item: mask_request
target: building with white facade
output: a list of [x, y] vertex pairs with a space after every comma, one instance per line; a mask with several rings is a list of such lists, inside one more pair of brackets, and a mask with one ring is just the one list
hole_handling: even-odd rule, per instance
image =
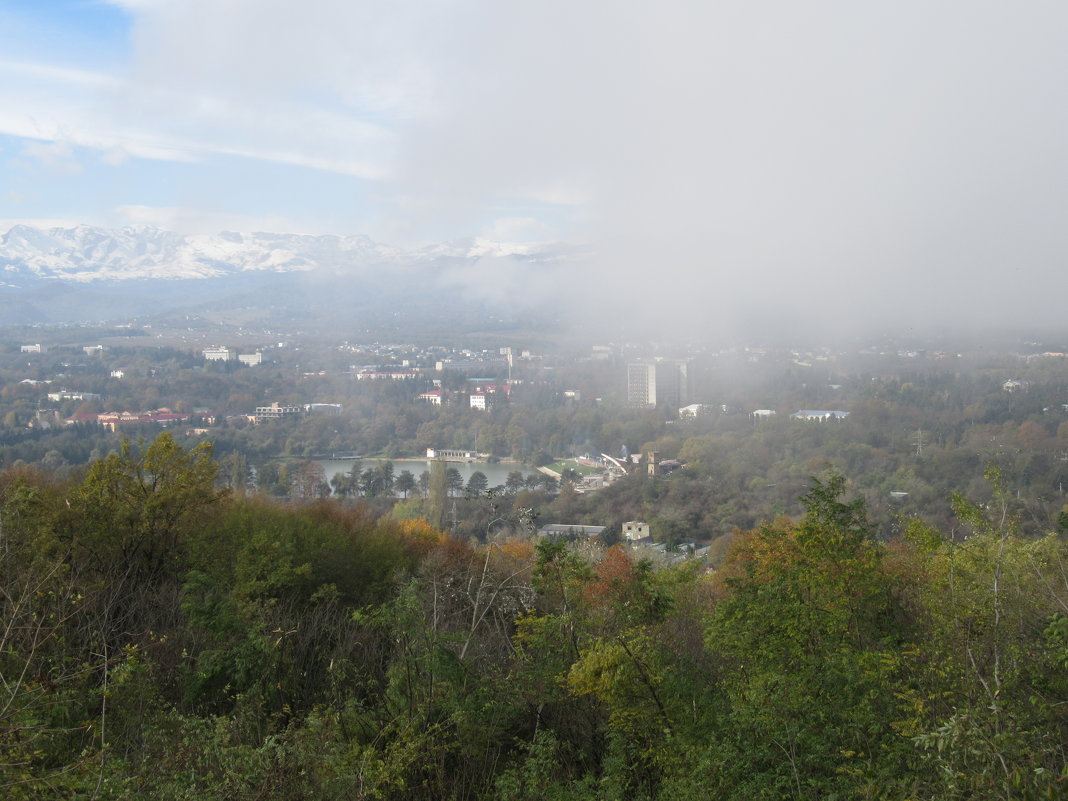
[[311, 414], [340, 415], [342, 408], [342, 404], [336, 403], [308, 403], [303, 408], [306, 413]]
[[841, 421], [848, 417], [850, 413], [846, 411], [834, 410], [799, 410], [791, 415], [792, 419], [823, 422], [830, 421]]
[[415, 368], [400, 367], [402, 368], [379, 367], [365, 367], [354, 371], [354, 374], [357, 381], [396, 381], [413, 380], [418, 377], [418, 372]]
[[203, 358], [210, 361], [231, 361], [234, 357], [234, 351], [226, 347], [211, 347], [203, 350]]
[[52, 401], [57, 402], [68, 400], [77, 400], [81, 401], [90, 400], [95, 400], [101, 397], [98, 393], [80, 392], [65, 390], [61, 390], [56, 392], [48, 393], [47, 398]]
[[286, 405], [275, 402], [267, 406], [262, 406], [256, 407], [254, 416], [257, 423], [261, 423], [270, 420], [279, 419], [288, 416], [299, 415], [304, 412], [304, 406], [298, 405]]

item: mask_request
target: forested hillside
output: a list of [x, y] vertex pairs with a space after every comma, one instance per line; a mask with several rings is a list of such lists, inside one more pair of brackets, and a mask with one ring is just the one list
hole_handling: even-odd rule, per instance
[[577, 549], [563, 542], [448, 537], [421, 520], [401, 520], [344, 499], [288, 503], [221, 488], [210, 445], [184, 449], [166, 434], [94, 461], [83, 476], [54, 477], [19, 467], [0, 474], [0, 792], [5, 798], [282, 799], [630, 799], [1061, 798], [1068, 794], [1068, 545], [1059, 533], [1022, 536], [1015, 493], [993, 469], [981, 503], [949, 497], [953, 524], [943, 530], [913, 519], [886, 542], [877, 539], [862, 496], [848, 476], [825, 472], [802, 488], [802, 515], [772, 519], [737, 533], [716, 572], [696, 561], [656, 568], [620, 546]]

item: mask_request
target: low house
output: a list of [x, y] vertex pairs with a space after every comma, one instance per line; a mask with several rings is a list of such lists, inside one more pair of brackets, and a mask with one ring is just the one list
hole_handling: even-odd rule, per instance
[[81, 401], [96, 400], [102, 397], [97, 393], [69, 391], [64, 389], [56, 392], [52, 392], [47, 395], [48, 399], [55, 402], [67, 400], [76, 400]]
[[430, 447], [426, 449], [426, 458], [447, 461], [473, 461], [479, 458], [478, 454], [473, 451], [457, 449], [438, 449]]
[[648, 523], [637, 521], [630, 521], [622, 523], [622, 536], [625, 541], [635, 543], [650, 541], [651, 537], [650, 527]]
[[710, 413], [713, 407], [703, 404], [691, 404], [678, 409], [678, 415], [680, 419], [692, 419]]
[[305, 413], [310, 414], [340, 415], [342, 410], [342, 404], [336, 403], [329, 403], [316, 402], [304, 404], [303, 409]]

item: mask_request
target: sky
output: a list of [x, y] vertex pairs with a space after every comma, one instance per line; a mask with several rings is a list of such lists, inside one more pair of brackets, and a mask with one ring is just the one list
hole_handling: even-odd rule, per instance
[[[793, 327], [849, 331], [871, 324], [985, 326], [1008, 318], [1055, 324], [1062, 314], [1068, 210], [1068, 4], [1061, 2], [838, 1], [548, 0], [525, 4], [473, 0], [0, 0], [0, 232], [13, 224], [147, 224], [188, 232], [271, 230], [369, 235], [380, 242], [417, 243], [475, 236], [515, 242], [572, 242], [595, 254], [579, 264], [538, 275], [577, 299], [575, 311], [620, 326], [637, 317], [665, 327], [700, 319], [709, 329]], [[514, 275], [497, 297], [524, 288]], [[471, 285], [495, 280], [491, 264]]]

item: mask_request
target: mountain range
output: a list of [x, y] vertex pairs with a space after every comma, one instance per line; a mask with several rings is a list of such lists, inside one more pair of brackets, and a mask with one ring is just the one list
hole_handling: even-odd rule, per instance
[[383, 303], [413, 309], [433, 304], [456, 304], [467, 308], [508, 294], [503, 282], [552, 268], [565, 254], [560, 246], [501, 243], [476, 238], [412, 247], [384, 245], [362, 236], [227, 232], [211, 235], [187, 235], [142, 225], [115, 229], [87, 226], [43, 229], [17, 224], [0, 238], [0, 323], [71, 322], [123, 319], [178, 310], [259, 306], [283, 313], [328, 315], [339, 307], [381, 311]]

